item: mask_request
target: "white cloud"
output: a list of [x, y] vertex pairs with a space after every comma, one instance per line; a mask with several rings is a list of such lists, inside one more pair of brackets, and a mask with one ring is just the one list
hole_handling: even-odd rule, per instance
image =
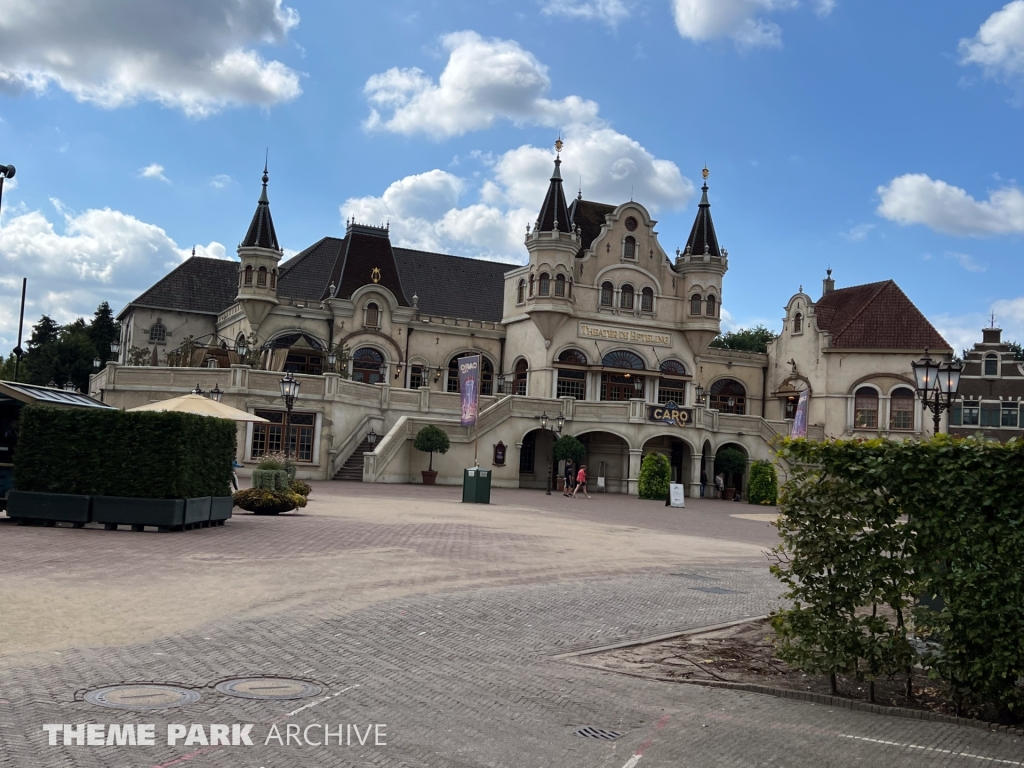
[[139, 170], [139, 178], [154, 178], [166, 183], [170, 183], [169, 179], [163, 173], [165, 169], [161, 164], [154, 163]]
[[903, 224], [924, 224], [934, 230], [950, 234], [978, 236], [1024, 232], [1024, 193], [1014, 187], [1004, 187], [991, 192], [987, 201], [977, 201], [963, 189], [939, 180], [934, 180], [925, 174], [906, 174], [877, 189], [881, 202], [876, 212], [884, 218]]
[[1024, 87], [1024, 0], [1014, 0], [992, 15], [982, 24], [974, 37], [960, 40], [959, 49], [962, 65], [979, 65], [988, 77]]
[[817, 0], [814, 4], [816, 14], [821, 18], [829, 16], [836, 7], [838, 5], [837, 0]]
[[0, 91], [45, 91], [52, 83], [80, 100], [111, 109], [142, 100], [154, 101], [200, 118], [232, 105], [251, 104], [266, 107], [296, 98], [301, 92], [298, 74], [278, 61], [267, 61], [250, 45], [283, 42], [299, 20], [298, 13], [278, 0], [151, 0], [127, 3], [116, 0], [6, 0], [0, 7]]
[[997, 300], [991, 303], [987, 312], [978, 312], [959, 315], [938, 315], [930, 320], [942, 336], [949, 341], [957, 355], [964, 349], [969, 350], [982, 340], [982, 329], [989, 327], [991, 320], [990, 312], [995, 314], [996, 326], [1003, 329], [1002, 340], [1024, 342], [1024, 296], [1015, 298]]
[[[17, 279], [0, 281], [0, 307], [17, 307], [20, 300], [20, 277], [28, 277], [28, 298], [26, 304], [26, 325], [32, 325], [44, 312], [63, 324], [79, 316], [90, 316], [101, 301], [108, 300], [115, 312], [165, 274], [168, 268], [191, 256], [191, 248], [179, 248], [163, 229], [122, 212], [109, 209], [90, 209], [78, 214], [66, 208], [59, 200], [53, 199], [57, 226], [41, 211], [30, 211], [21, 206], [3, 212], [3, 248], [0, 252], [0, 273]], [[16, 311], [0, 311], [0, 344], [11, 348], [16, 341], [17, 321]], [[226, 250], [219, 242], [196, 247], [197, 256], [226, 258]]]
[[217, 189], [222, 189], [229, 185], [233, 180], [231, 176], [226, 174], [217, 174], [209, 182], [211, 186]]
[[436, 82], [419, 68], [394, 68], [369, 78], [363, 89], [372, 108], [365, 125], [370, 130], [379, 129], [405, 134], [424, 133], [440, 139], [490, 127], [501, 118], [519, 125], [563, 126], [573, 123], [593, 123], [597, 118], [598, 104], [574, 95], [554, 101], [545, 96], [551, 86], [546, 67], [514, 41], [483, 38], [475, 32], [466, 31], [445, 35], [440, 42], [450, 55], [447, 64]]
[[552, 16], [559, 16], [590, 21], [599, 21], [614, 27], [621, 21], [629, 17], [631, 12], [629, 5], [623, 0], [546, 0], [542, 7], [542, 14]]
[[778, 24], [761, 18], [761, 14], [794, 8], [798, 4], [793, 0], [673, 0], [674, 15], [677, 28], [682, 37], [697, 41], [705, 41], [718, 38], [731, 38], [742, 47], [782, 47], [782, 31]]
[[957, 262], [964, 270], [971, 272], [985, 272], [987, 267], [977, 262], [973, 256], [969, 254], [956, 252], [947, 252], [945, 255], [946, 258]]
[[872, 229], [874, 229], [876, 225], [871, 223], [864, 223], [856, 225], [846, 232], [841, 233], [842, 236], [849, 241], [853, 242], [857, 242], [865, 240]]

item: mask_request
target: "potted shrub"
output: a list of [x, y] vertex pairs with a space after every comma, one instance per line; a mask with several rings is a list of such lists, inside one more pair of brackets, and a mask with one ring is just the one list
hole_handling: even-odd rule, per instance
[[286, 491], [279, 491], [263, 488], [249, 488], [240, 490], [234, 494], [234, 503], [243, 510], [250, 511], [258, 515], [275, 515], [293, 510], [299, 506], [305, 506], [305, 500], [302, 496]]
[[725, 500], [733, 500], [735, 493], [735, 481], [737, 476], [741, 477], [747, 466], [746, 456], [736, 448], [727, 447], [718, 451], [715, 458], [715, 471], [725, 473], [725, 486], [722, 497]]
[[434, 485], [436, 480], [437, 472], [432, 469], [432, 458], [434, 451], [444, 455], [450, 448], [450, 440], [446, 432], [434, 425], [427, 425], [420, 430], [415, 437], [414, 446], [417, 450], [430, 453], [430, 460], [428, 470], [421, 471], [423, 484], [428, 485]]
[[[553, 445], [553, 453], [555, 463], [571, 459], [577, 470], [582, 463], [586, 455], [586, 448], [575, 436], [569, 435], [563, 435], [556, 440]], [[564, 476], [560, 476], [557, 480], [557, 490], [564, 490]]]
[[643, 458], [638, 483], [639, 497], [643, 499], [660, 500], [664, 501], [667, 497], [669, 491], [670, 477], [670, 466], [668, 458], [664, 454], [654, 451]]
[[751, 467], [750, 477], [747, 494], [749, 504], [772, 505], [777, 503], [778, 490], [777, 475], [774, 465], [766, 461], [757, 461]]

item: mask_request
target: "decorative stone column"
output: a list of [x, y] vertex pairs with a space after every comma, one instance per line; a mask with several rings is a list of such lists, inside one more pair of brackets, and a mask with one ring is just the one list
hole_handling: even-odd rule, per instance
[[642, 460], [642, 448], [631, 449], [629, 451], [628, 477], [626, 480], [626, 493], [634, 496], [638, 495], [638, 483]]
[[[700, 498], [700, 474], [703, 463], [703, 457], [699, 454], [693, 454], [691, 458], [692, 467], [689, 494], [691, 498]], [[707, 485], [710, 487], [710, 483]]]

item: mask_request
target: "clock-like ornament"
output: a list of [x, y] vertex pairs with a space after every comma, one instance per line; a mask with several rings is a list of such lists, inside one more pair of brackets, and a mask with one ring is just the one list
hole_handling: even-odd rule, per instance
[[636, 217], [630, 216], [625, 219], [625, 226], [628, 231], [636, 231], [638, 224]]

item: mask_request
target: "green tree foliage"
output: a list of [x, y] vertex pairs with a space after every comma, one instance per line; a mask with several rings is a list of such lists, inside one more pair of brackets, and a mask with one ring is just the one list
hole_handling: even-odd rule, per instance
[[726, 447], [719, 450], [716, 454], [714, 464], [715, 471], [725, 473], [726, 487], [735, 487], [734, 483], [738, 477], [741, 477], [747, 466], [747, 461], [746, 457], [740, 450], [730, 447]]
[[[1024, 548], [1024, 497], [1020, 492], [1020, 479], [1024, 474], [1024, 440], [1001, 443], [942, 435], [927, 441], [784, 441], [779, 455], [791, 466], [780, 501], [779, 528], [782, 540], [772, 572], [786, 585], [794, 607], [773, 614], [779, 656], [809, 673], [849, 674], [868, 679], [908, 671], [917, 660], [927, 667], [931, 676], [942, 680], [957, 699], [996, 716], [1020, 709], [1024, 699], [1024, 574], [1019, 557]], [[938, 648], [918, 658], [910, 642], [911, 623], [917, 636], [938, 639]]]
[[710, 347], [763, 353], [767, 351], [767, 344], [776, 338], [776, 334], [761, 323], [753, 328], [747, 329], [743, 328], [717, 336], [710, 344]]
[[17, 376], [17, 380], [24, 382], [28, 382], [28, 375], [26, 367], [23, 361], [20, 366], [16, 365], [17, 361], [15, 354], [12, 351], [5, 360], [0, 361], [0, 380], [5, 381], [15, 381], [15, 373], [16, 367], [18, 372]]
[[434, 451], [443, 455], [450, 449], [450, 440], [448, 434], [435, 425], [427, 425], [420, 430], [417, 434], [414, 441], [414, 446], [417, 450], [430, 453], [430, 458], [429, 471], [432, 471], [432, 458]]
[[92, 362], [97, 357], [103, 365], [111, 357], [110, 342], [119, 334], [108, 302], [101, 302], [89, 324], [81, 317], [62, 327], [45, 314], [33, 328], [27, 344], [27, 353], [21, 364], [25, 374], [19, 378], [30, 383], [44, 386], [53, 381], [62, 388], [70, 380], [81, 392], [88, 392], [89, 375], [97, 371]]
[[22, 409], [15, 458], [15, 488], [26, 491], [149, 498], [188, 498], [229, 495], [233, 460], [236, 449], [236, 426], [232, 421], [190, 414], [167, 412], [128, 412], [111, 409], [65, 409], [32, 406]]
[[772, 463], [765, 461], [757, 461], [751, 466], [750, 477], [747, 490], [748, 502], [752, 504], [772, 505], [777, 504], [778, 486], [776, 469]]
[[102, 365], [112, 358], [110, 347], [111, 343], [119, 338], [120, 329], [114, 320], [113, 314], [108, 302], [104, 301], [99, 305], [89, 326], [88, 333]]
[[638, 484], [639, 495], [641, 499], [665, 500], [668, 494], [670, 479], [670, 466], [668, 458], [664, 454], [657, 452], [653, 452], [644, 457], [642, 462]]
[[586, 455], [586, 448], [576, 437], [569, 435], [563, 435], [556, 440], [553, 445], [554, 458], [556, 462], [571, 459], [577, 466], [581, 464]]

